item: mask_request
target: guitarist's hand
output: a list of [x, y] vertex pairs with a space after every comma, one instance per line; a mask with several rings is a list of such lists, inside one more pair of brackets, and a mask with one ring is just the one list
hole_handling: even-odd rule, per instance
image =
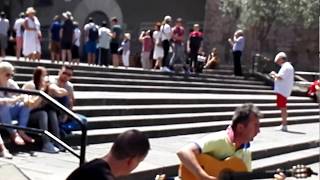
[[206, 178], [201, 178], [201, 180], [217, 180], [217, 178], [210, 176]]
[[274, 175], [274, 179], [277, 180], [283, 180], [287, 177], [281, 172], [279, 173]]
[[201, 177], [197, 178], [200, 180], [217, 180], [217, 178], [213, 176], [211, 176], [204, 172], [204, 173], [201, 174]]

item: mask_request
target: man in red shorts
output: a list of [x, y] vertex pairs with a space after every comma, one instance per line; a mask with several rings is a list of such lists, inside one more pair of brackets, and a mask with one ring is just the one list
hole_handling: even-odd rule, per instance
[[275, 63], [281, 67], [278, 73], [277, 73], [273, 71], [270, 73], [271, 76], [274, 80], [274, 90], [277, 96], [276, 103], [277, 103], [277, 107], [281, 110], [281, 114], [282, 120], [279, 130], [284, 131], [288, 131], [287, 126], [287, 115], [288, 117], [287, 110], [287, 99], [290, 95], [294, 84], [294, 69], [292, 65], [287, 60], [287, 55], [283, 52], [279, 52], [276, 56], [274, 60]]

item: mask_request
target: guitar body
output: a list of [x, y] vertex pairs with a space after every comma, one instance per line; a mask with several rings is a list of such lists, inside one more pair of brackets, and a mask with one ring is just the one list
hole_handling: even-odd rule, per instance
[[[240, 159], [236, 157], [230, 157], [224, 160], [218, 160], [211, 156], [206, 154], [201, 154], [196, 157], [199, 163], [204, 170], [210, 175], [215, 177], [219, 177], [221, 173], [225, 171], [240, 172], [247, 172], [247, 168], [243, 161]], [[181, 164], [179, 170], [179, 174], [182, 180], [196, 180], [196, 177], [186, 168], [185, 168], [183, 164]]]

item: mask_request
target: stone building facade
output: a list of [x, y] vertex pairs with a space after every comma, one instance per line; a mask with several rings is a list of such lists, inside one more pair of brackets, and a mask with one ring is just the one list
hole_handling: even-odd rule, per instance
[[[243, 63], [251, 67], [252, 54], [259, 53], [271, 59], [274, 57], [277, 52], [282, 51], [287, 52], [289, 59], [294, 65], [296, 70], [319, 71], [319, 25], [315, 25], [313, 28], [307, 29], [304, 28], [299, 24], [295, 26], [287, 27], [274, 25], [270, 31], [267, 38], [263, 44], [263, 49], [261, 53], [256, 50], [257, 42], [253, 38], [253, 32], [249, 30], [245, 30], [246, 44], [245, 53]], [[232, 56], [229, 43], [228, 44], [227, 39], [232, 37], [234, 32], [236, 29], [237, 22], [229, 17], [223, 17], [221, 11], [219, 10], [220, 0], [206, 0], [205, 17], [205, 25], [204, 29], [205, 35], [205, 46], [207, 51], [213, 47], [218, 47], [223, 63], [231, 63]]]
[[164, 16], [168, 15], [172, 16], [173, 20], [179, 17], [183, 18], [184, 22], [189, 29], [193, 23], [203, 24], [204, 16], [205, 0], [199, 0], [195, 1], [191, 0], [163, 0], [159, 1], [149, 0], [9, 0], [3, 0], [6, 1], [7, 12], [9, 12], [9, 18], [12, 23], [21, 11], [25, 11], [27, 7], [34, 6], [37, 11], [37, 15], [41, 23], [43, 34], [47, 37], [47, 32], [53, 17], [57, 14], [61, 14], [66, 11], [70, 11], [73, 15], [75, 20], [79, 22], [79, 23], [82, 28], [89, 16], [93, 17], [98, 25], [103, 20], [108, 20], [112, 17], [118, 17], [126, 32], [130, 32], [132, 35], [132, 54], [138, 53], [140, 50], [140, 44], [137, 40], [141, 30], [149, 29], [152, 28], [156, 21], [162, 21]]

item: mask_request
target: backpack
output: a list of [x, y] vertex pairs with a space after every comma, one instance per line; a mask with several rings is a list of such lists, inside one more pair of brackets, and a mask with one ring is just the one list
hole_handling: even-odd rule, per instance
[[99, 36], [98, 29], [95, 24], [94, 26], [92, 26], [89, 30], [89, 34], [88, 35], [89, 41], [97, 41]]

